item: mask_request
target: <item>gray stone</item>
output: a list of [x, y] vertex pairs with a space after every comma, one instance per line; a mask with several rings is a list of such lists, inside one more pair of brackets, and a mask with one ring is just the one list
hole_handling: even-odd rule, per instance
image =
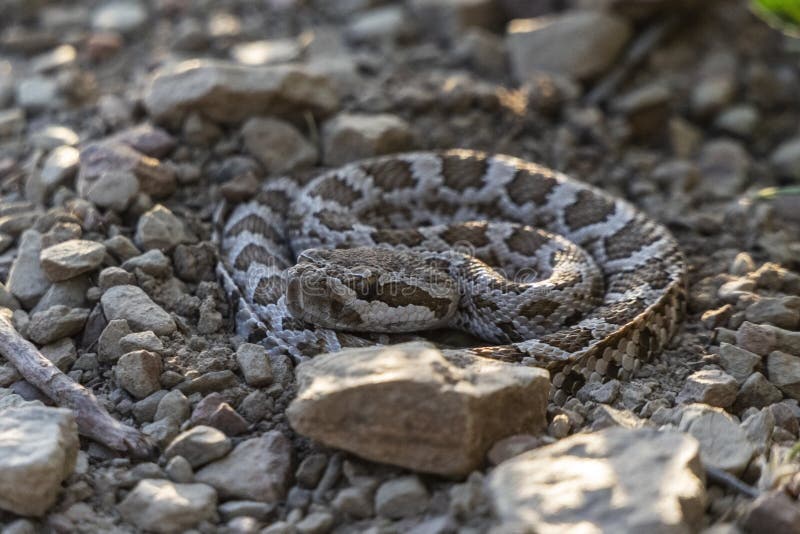
[[792, 398], [800, 400], [800, 357], [789, 354], [779, 351], [773, 351], [768, 355], [766, 363], [767, 374], [771, 382], [779, 388], [783, 393]]
[[178, 435], [164, 452], [164, 456], [168, 459], [177, 456], [185, 458], [194, 469], [201, 467], [228, 454], [232, 447], [231, 440], [223, 433], [217, 429], [206, 426], [197, 426]]
[[318, 158], [317, 149], [290, 123], [277, 119], [266, 117], [255, 117], [250, 119], [244, 124], [242, 131], [245, 147], [265, 168], [269, 174], [277, 174], [313, 166]]
[[710, 198], [721, 199], [731, 198], [741, 192], [746, 183], [751, 163], [751, 158], [741, 143], [727, 139], [715, 139], [704, 144], [699, 155], [698, 166], [703, 179], [699, 183], [698, 194], [707, 194]]
[[237, 44], [232, 47], [230, 52], [231, 58], [242, 65], [255, 66], [273, 65], [283, 63], [289, 63], [298, 60], [302, 54], [302, 50], [300, 44], [296, 39], [275, 39], [273, 40], [263, 40], [251, 41]]
[[754, 372], [744, 381], [740, 388], [734, 408], [740, 410], [750, 407], [761, 408], [779, 402], [783, 397], [782, 393], [775, 385], [768, 381], [764, 375], [759, 372]]
[[139, 193], [139, 181], [135, 174], [128, 170], [109, 170], [98, 175], [97, 179], [88, 184], [84, 192], [85, 198], [99, 207], [106, 208], [119, 212], [125, 211]]
[[721, 342], [719, 353], [721, 366], [740, 383], [744, 382], [754, 371], [756, 366], [760, 363], [761, 357], [749, 351], [728, 343]]
[[800, 513], [795, 500], [790, 497], [782, 490], [775, 490], [763, 493], [750, 504], [745, 516], [742, 520], [742, 525], [746, 532], [754, 534], [762, 532], [767, 533], [796, 534], [800, 533]]
[[714, 126], [723, 131], [739, 136], [748, 137], [753, 134], [760, 118], [756, 107], [749, 105], [737, 105], [724, 110], [715, 120]]
[[98, 286], [102, 292], [112, 287], [119, 285], [133, 285], [136, 281], [135, 276], [132, 274], [119, 267], [108, 267], [100, 271], [98, 278]]
[[749, 463], [755, 451], [753, 446], [736, 420], [720, 408], [715, 408], [702, 404], [691, 404], [684, 409], [680, 421], [679, 428], [697, 439], [700, 444], [701, 458], [704, 465], [711, 466], [728, 471], [735, 475], [741, 474]]
[[27, 308], [31, 308], [46, 291], [49, 286], [50, 282], [40, 264], [39, 256], [42, 250], [42, 235], [37, 231], [32, 229], [23, 232], [14, 262], [12, 264], [6, 285], [7, 289]]
[[397, 41], [408, 35], [410, 26], [403, 7], [389, 5], [368, 10], [356, 15], [348, 25], [346, 31], [349, 39], [360, 42], [392, 42]]
[[452, 40], [462, 35], [470, 28], [484, 28], [490, 30], [499, 30], [502, 23], [502, 10], [497, 7], [495, 0], [410, 0], [409, 5], [415, 16], [414, 20], [421, 24], [427, 31], [439, 37]]
[[30, 142], [38, 148], [46, 150], [54, 149], [62, 145], [76, 146], [80, 140], [78, 134], [70, 128], [62, 125], [50, 124], [30, 134]]
[[177, 177], [174, 168], [169, 165], [164, 165], [157, 159], [147, 156], [133, 148], [128, 144], [111, 138], [96, 142], [90, 143], [82, 147], [80, 158], [81, 162], [78, 178], [76, 182], [77, 190], [81, 197], [87, 198], [95, 183], [99, 180], [106, 180], [105, 175], [109, 173], [129, 172], [135, 175], [138, 181], [140, 191], [154, 198], [161, 198], [169, 195], [175, 190]]
[[72, 411], [66, 409], [26, 406], [0, 410], [0, 508], [22, 516], [42, 516], [54, 504], [61, 489], [61, 482], [70, 475], [75, 467], [79, 445], [77, 427]]
[[119, 346], [119, 340], [123, 337], [131, 333], [131, 331], [127, 321], [123, 319], [110, 320], [102, 332], [98, 340], [98, 355], [102, 361], [114, 362], [124, 353]]
[[323, 128], [323, 158], [326, 165], [334, 166], [362, 158], [407, 150], [413, 146], [413, 137], [409, 124], [400, 117], [389, 114], [361, 114], [343, 113], [326, 122]]
[[334, 523], [334, 519], [332, 514], [328, 512], [311, 512], [294, 526], [299, 534], [325, 534], [330, 531]]
[[154, 420], [169, 418], [181, 424], [189, 418], [191, 411], [190, 402], [183, 393], [177, 390], [172, 390], [161, 398], [158, 403], [157, 408], [153, 416]]
[[66, 306], [70, 308], [83, 308], [88, 306], [88, 302], [86, 296], [87, 292], [91, 286], [91, 281], [88, 275], [83, 275], [71, 279], [51, 284], [45, 293], [37, 303], [30, 311], [31, 314], [47, 310], [52, 307], [59, 305]]
[[39, 348], [40, 352], [63, 372], [69, 371], [72, 365], [77, 360], [77, 353], [75, 345], [72, 339], [68, 338], [64, 338]]
[[747, 320], [755, 323], [769, 323], [780, 328], [792, 330], [797, 330], [800, 326], [800, 296], [790, 296], [786, 297], [763, 297], [758, 299], [747, 307], [745, 311], [745, 316]]
[[160, 402], [168, 393], [167, 391], [162, 389], [151, 394], [146, 397], [145, 398], [134, 403], [132, 407], [132, 412], [137, 422], [141, 424], [142, 423], [152, 422]]
[[97, 30], [125, 33], [131, 33], [141, 28], [147, 22], [147, 12], [146, 7], [137, 1], [127, 0], [116, 0], [104, 4], [95, 9], [92, 15], [92, 27]]
[[675, 431], [667, 430], [610, 428], [599, 432], [575, 435], [548, 446], [524, 453], [498, 466], [490, 475], [488, 485], [496, 514], [502, 522], [498, 532], [535, 532], [545, 534], [584, 529], [588, 525], [599, 532], [692, 532], [702, 527], [706, 498], [703, 472], [697, 440]]
[[383, 483], [377, 490], [375, 497], [375, 509], [378, 515], [392, 519], [399, 519], [419, 515], [425, 512], [428, 507], [430, 498], [428, 492], [416, 475], [391, 479]]
[[106, 248], [103, 244], [93, 241], [74, 239], [48, 247], [42, 250], [40, 257], [42, 268], [49, 279], [53, 282], [57, 282], [70, 279], [94, 270], [100, 266], [106, 253]]
[[347, 487], [340, 490], [331, 503], [332, 507], [340, 513], [358, 519], [372, 517], [374, 513], [373, 495], [367, 488], [361, 487]]
[[196, 473], [196, 480], [206, 483], [216, 488], [224, 499], [245, 499], [269, 503], [281, 500], [285, 497], [291, 470], [291, 442], [278, 431], [270, 431], [257, 438], [252, 438], [240, 443], [224, 458], [205, 466]]
[[161, 250], [154, 249], [128, 259], [122, 264], [122, 268], [128, 271], [134, 272], [140, 270], [145, 273], [158, 278], [167, 278], [171, 276], [172, 272], [170, 258], [164, 254]]
[[250, 517], [260, 521], [267, 520], [276, 507], [274, 505], [255, 501], [227, 501], [219, 506], [218, 510], [223, 520], [228, 520], [237, 517]]
[[783, 142], [775, 150], [770, 156], [770, 162], [773, 167], [779, 174], [796, 180], [800, 180], [800, 137], [796, 137]]
[[128, 334], [119, 339], [119, 348], [123, 353], [138, 350], [147, 350], [153, 352], [161, 352], [165, 349], [162, 341], [151, 331], [145, 331]]
[[35, 76], [19, 80], [16, 87], [16, 104], [27, 111], [31, 111], [35, 112], [50, 109], [55, 109], [63, 105], [64, 101], [61, 96], [57, 80], [52, 77]]
[[261, 345], [247, 343], [243, 343], [238, 348], [236, 354], [237, 361], [247, 383], [254, 387], [260, 387], [268, 385], [272, 383], [273, 379], [272, 371], [269, 358], [266, 349]]
[[348, 350], [319, 356], [297, 367], [299, 386], [298, 395], [287, 410], [288, 421], [296, 431], [329, 446], [341, 448], [371, 460], [398, 465], [419, 471], [462, 477], [479, 466], [493, 443], [506, 436], [522, 432], [536, 433], [544, 429], [549, 381], [547, 373], [540, 368], [517, 366], [470, 356], [454, 351], [444, 355], [428, 343], [408, 343], [387, 347]]
[[162, 369], [161, 358], [158, 354], [142, 350], [122, 354], [115, 367], [115, 376], [118, 384], [136, 398], [141, 399], [160, 389], [159, 379]]
[[31, 341], [41, 345], [49, 344], [62, 338], [74, 336], [82, 331], [91, 310], [79, 308], [74, 309], [61, 305], [56, 305], [32, 315], [28, 327], [28, 336]]
[[107, 248], [118, 260], [123, 262], [129, 259], [141, 254], [141, 252], [130, 239], [122, 235], [118, 235], [104, 241], [103, 243]]
[[295, 474], [296, 481], [301, 487], [311, 489], [315, 488], [323, 474], [328, 463], [328, 459], [326, 455], [321, 453], [316, 453], [308, 456], [301, 462]]
[[800, 354], [800, 332], [791, 331], [767, 324], [760, 325], [745, 321], [738, 329], [736, 335], [736, 345], [761, 356], [765, 356], [776, 350], [790, 354]]
[[131, 285], [122, 285], [110, 288], [101, 296], [101, 301], [106, 318], [110, 321], [117, 319], [125, 319], [134, 331], [152, 330], [156, 335], [168, 335], [176, 331], [176, 324], [170, 315], [159, 306], [153, 302], [141, 288]]
[[181, 456], [173, 456], [167, 463], [164, 469], [171, 481], [178, 483], [190, 483], [194, 481], [194, 472], [191, 466], [187, 460]]
[[338, 97], [330, 81], [325, 77], [313, 74], [297, 66], [282, 66], [250, 67], [212, 60], [194, 60], [167, 67], [158, 72], [145, 92], [144, 102], [151, 115], [159, 120], [179, 119], [191, 111], [197, 111], [215, 121], [226, 123], [237, 122], [250, 117], [260, 115], [298, 116], [299, 112], [307, 110], [318, 116], [331, 114], [339, 105]]
[[695, 372], [687, 378], [683, 388], [676, 398], [676, 403], [689, 403], [698, 402], [722, 408], [730, 407], [734, 403], [739, 388], [735, 378], [721, 370], [711, 369]]
[[0, 110], [0, 139], [10, 137], [18, 136], [24, 131], [26, 124], [25, 113], [23, 109], [19, 108], [8, 109]]
[[134, 241], [145, 250], [155, 249], [170, 250], [187, 239], [182, 221], [178, 218], [167, 208], [159, 204], [149, 210], [139, 218]]
[[525, 82], [542, 71], [564, 75], [580, 80], [592, 78], [604, 72], [613, 62], [631, 36], [631, 28], [625, 20], [610, 14], [597, 11], [573, 11], [547, 17], [512, 20], [508, 27], [507, 41], [513, 73], [519, 82]]
[[117, 508], [124, 519], [141, 529], [161, 533], [185, 531], [203, 521], [212, 519], [216, 514], [217, 496], [214, 489], [204, 484], [176, 484], [166, 480], [147, 479], [139, 482], [118, 506]]
[[47, 191], [53, 191], [60, 185], [74, 177], [77, 171], [79, 162], [79, 152], [75, 147], [65, 145], [58, 147], [51, 151], [45, 160], [41, 171], [40, 178]]

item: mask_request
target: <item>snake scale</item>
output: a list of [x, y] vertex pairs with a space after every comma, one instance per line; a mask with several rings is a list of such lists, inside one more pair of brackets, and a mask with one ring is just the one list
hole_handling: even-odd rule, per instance
[[554, 401], [562, 402], [587, 380], [628, 377], [664, 346], [680, 324], [686, 299], [684, 258], [670, 232], [626, 202], [548, 168], [516, 158], [467, 150], [453, 150], [390, 155], [359, 161], [309, 177], [282, 177], [267, 182], [251, 200], [220, 207], [218, 235], [221, 259], [218, 271], [230, 296], [237, 304], [237, 333], [298, 360], [345, 347], [372, 344], [378, 332], [404, 332], [441, 327], [462, 329], [492, 344], [469, 349], [476, 355], [547, 368], [552, 375]]

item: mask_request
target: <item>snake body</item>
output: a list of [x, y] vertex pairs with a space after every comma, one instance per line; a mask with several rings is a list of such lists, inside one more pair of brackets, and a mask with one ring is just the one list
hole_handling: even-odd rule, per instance
[[626, 378], [662, 349], [681, 323], [685, 299], [685, 270], [683, 257], [671, 233], [624, 201], [540, 165], [507, 156], [464, 150], [389, 155], [352, 163], [308, 178], [284, 177], [267, 182], [251, 200], [222, 208], [219, 227], [220, 275], [229, 294], [238, 303], [237, 328], [241, 334], [297, 359], [369, 343], [363, 332], [400, 332], [446, 325], [468, 331], [493, 344], [469, 349], [476, 355], [548, 368], [552, 376], [555, 401], [562, 401], [587, 379]]

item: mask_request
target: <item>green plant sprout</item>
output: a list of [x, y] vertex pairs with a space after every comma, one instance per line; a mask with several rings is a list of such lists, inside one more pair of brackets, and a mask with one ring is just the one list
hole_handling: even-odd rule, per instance
[[787, 33], [795, 35], [800, 35], [800, 0], [751, 0], [750, 5], [752, 10], [769, 24]]

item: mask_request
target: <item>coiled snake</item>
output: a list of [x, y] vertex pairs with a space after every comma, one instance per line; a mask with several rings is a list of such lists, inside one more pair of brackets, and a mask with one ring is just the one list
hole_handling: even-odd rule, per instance
[[252, 200], [223, 208], [218, 239], [222, 258], [219, 270], [227, 291], [238, 301], [237, 330], [246, 337], [260, 337], [269, 350], [284, 352], [298, 359], [371, 342], [358, 333], [405, 332], [446, 326], [468, 331], [492, 345], [469, 349], [477, 355], [549, 368], [557, 401], [564, 399], [587, 379], [626, 378], [662, 349], [680, 323], [685, 297], [684, 257], [669, 232], [624, 201], [547, 168], [512, 157], [461, 150], [390, 155], [352, 163], [306, 179], [285, 177], [268, 182]]

